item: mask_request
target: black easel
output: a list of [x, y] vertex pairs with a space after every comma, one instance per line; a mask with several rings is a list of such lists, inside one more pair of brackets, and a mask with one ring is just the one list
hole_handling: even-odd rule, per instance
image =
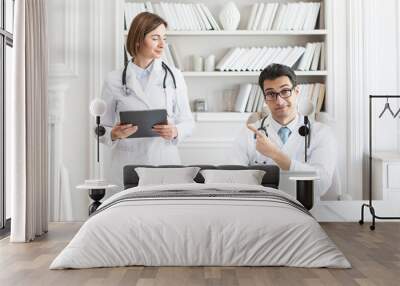
[[[362, 225], [364, 222], [364, 207], [368, 207], [372, 216], [372, 224], [370, 227], [371, 231], [375, 229], [375, 219], [400, 219], [400, 217], [382, 217], [375, 214], [375, 210], [372, 204], [372, 100], [375, 98], [382, 98], [386, 99], [393, 98], [400, 98], [400, 95], [369, 95], [369, 203], [367, 204], [363, 204], [361, 207], [361, 219], [358, 224]], [[397, 116], [398, 112], [396, 112]]]

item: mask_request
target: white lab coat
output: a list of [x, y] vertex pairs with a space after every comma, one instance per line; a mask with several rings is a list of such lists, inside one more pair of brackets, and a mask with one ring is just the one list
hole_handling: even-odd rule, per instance
[[[109, 73], [103, 86], [102, 97], [106, 102], [107, 108], [105, 115], [101, 119], [102, 126], [105, 126], [106, 131], [105, 135], [101, 137], [101, 143], [105, 144], [111, 147], [111, 162], [109, 168], [105, 168], [105, 176], [108, 181], [121, 186], [123, 185], [123, 166], [130, 164], [147, 164], [152, 165], [175, 164], [181, 164], [180, 158], [177, 145], [180, 141], [191, 134], [194, 126], [194, 120], [191, 112], [187, 95], [187, 88], [183, 76], [180, 71], [174, 68], [170, 67], [175, 77], [177, 88], [175, 89], [171, 75], [168, 72], [166, 83], [166, 88], [164, 92], [163, 81], [165, 73], [161, 65], [161, 60], [155, 59], [153, 65], [147, 84], [144, 90], [134, 74], [132, 68], [128, 67], [126, 76], [128, 92], [128, 96], [125, 95], [122, 88], [122, 69], [114, 71]], [[120, 111], [140, 110], [148, 110], [150, 109], [167, 109], [168, 117], [168, 121], [176, 125], [178, 132], [177, 138], [172, 140], [166, 140], [160, 137], [123, 139], [111, 141], [111, 129], [116, 123], [120, 121], [119, 114]], [[133, 65], [130, 61], [129, 65]]]
[[[265, 121], [269, 138], [286, 154], [291, 158], [291, 163], [289, 171], [315, 171], [320, 178], [316, 183], [318, 195], [320, 196], [324, 195], [330, 187], [336, 171], [337, 161], [337, 144], [332, 131], [328, 126], [318, 122], [311, 122], [311, 138], [310, 147], [307, 152], [308, 158], [307, 163], [304, 162], [304, 151], [305, 139], [298, 132], [299, 127], [303, 125], [303, 117], [299, 116], [290, 136], [285, 144], [283, 144], [277, 132], [271, 125], [272, 119], [270, 115]], [[276, 165], [272, 159], [263, 155], [256, 150], [256, 141], [253, 133], [248, 128], [244, 127], [239, 134], [234, 144], [232, 154], [233, 154], [231, 162], [234, 164], [245, 165], [254, 165], [269, 164]], [[258, 128], [261, 124], [261, 120], [254, 125]]]

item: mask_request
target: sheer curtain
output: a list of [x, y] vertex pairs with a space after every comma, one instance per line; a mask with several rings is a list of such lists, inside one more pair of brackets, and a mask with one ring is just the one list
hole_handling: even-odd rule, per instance
[[47, 92], [48, 60], [46, 0], [21, 0], [15, 2], [14, 64], [13, 87], [14, 91], [10, 100], [10, 108], [6, 119], [8, 123], [7, 136], [10, 136], [6, 159], [12, 196], [11, 229], [10, 242], [25, 242], [30, 241], [46, 232], [48, 227], [48, 205], [47, 201], [48, 187], [48, 170], [47, 105]]

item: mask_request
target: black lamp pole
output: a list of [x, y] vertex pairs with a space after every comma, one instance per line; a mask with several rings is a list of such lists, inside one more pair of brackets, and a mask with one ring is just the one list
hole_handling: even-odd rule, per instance
[[100, 116], [96, 116], [96, 122], [97, 126], [95, 134], [96, 133], [97, 135], [97, 161], [99, 164], [99, 137], [100, 121]]
[[99, 137], [104, 135], [106, 131], [104, 127], [100, 125], [100, 116], [96, 116], [96, 121], [97, 127], [95, 128], [95, 132], [97, 136], [97, 162], [99, 162]]
[[310, 143], [310, 137], [309, 139], [310, 133], [310, 122], [307, 115], [304, 115], [304, 125], [300, 127], [298, 131], [301, 136], [304, 136], [305, 140], [305, 144], [304, 155], [305, 162], [307, 162], [308, 158], [307, 150]]
[[308, 123], [309, 123], [308, 118], [307, 116], [304, 116], [304, 120], [305, 132], [305, 148], [304, 153], [305, 157], [305, 161], [306, 163], [308, 158], [307, 154], [308, 140], [308, 135], [309, 133], [307, 129]]

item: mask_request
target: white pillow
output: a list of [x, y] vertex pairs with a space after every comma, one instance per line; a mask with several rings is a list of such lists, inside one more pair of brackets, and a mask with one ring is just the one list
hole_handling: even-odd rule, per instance
[[215, 170], [211, 169], [209, 170], [203, 170], [200, 172], [204, 178], [206, 183], [231, 183], [242, 184], [257, 185], [261, 185], [263, 177], [266, 172], [262, 170]]
[[138, 167], [134, 169], [138, 175], [139, 179], [138, 186], [153, 185], [178, 184], [191, 183], [195, 183], [193, 179], [195, 178], [200, 169], [199, 167], [193, 167], [171, 168], [154, 168]]

